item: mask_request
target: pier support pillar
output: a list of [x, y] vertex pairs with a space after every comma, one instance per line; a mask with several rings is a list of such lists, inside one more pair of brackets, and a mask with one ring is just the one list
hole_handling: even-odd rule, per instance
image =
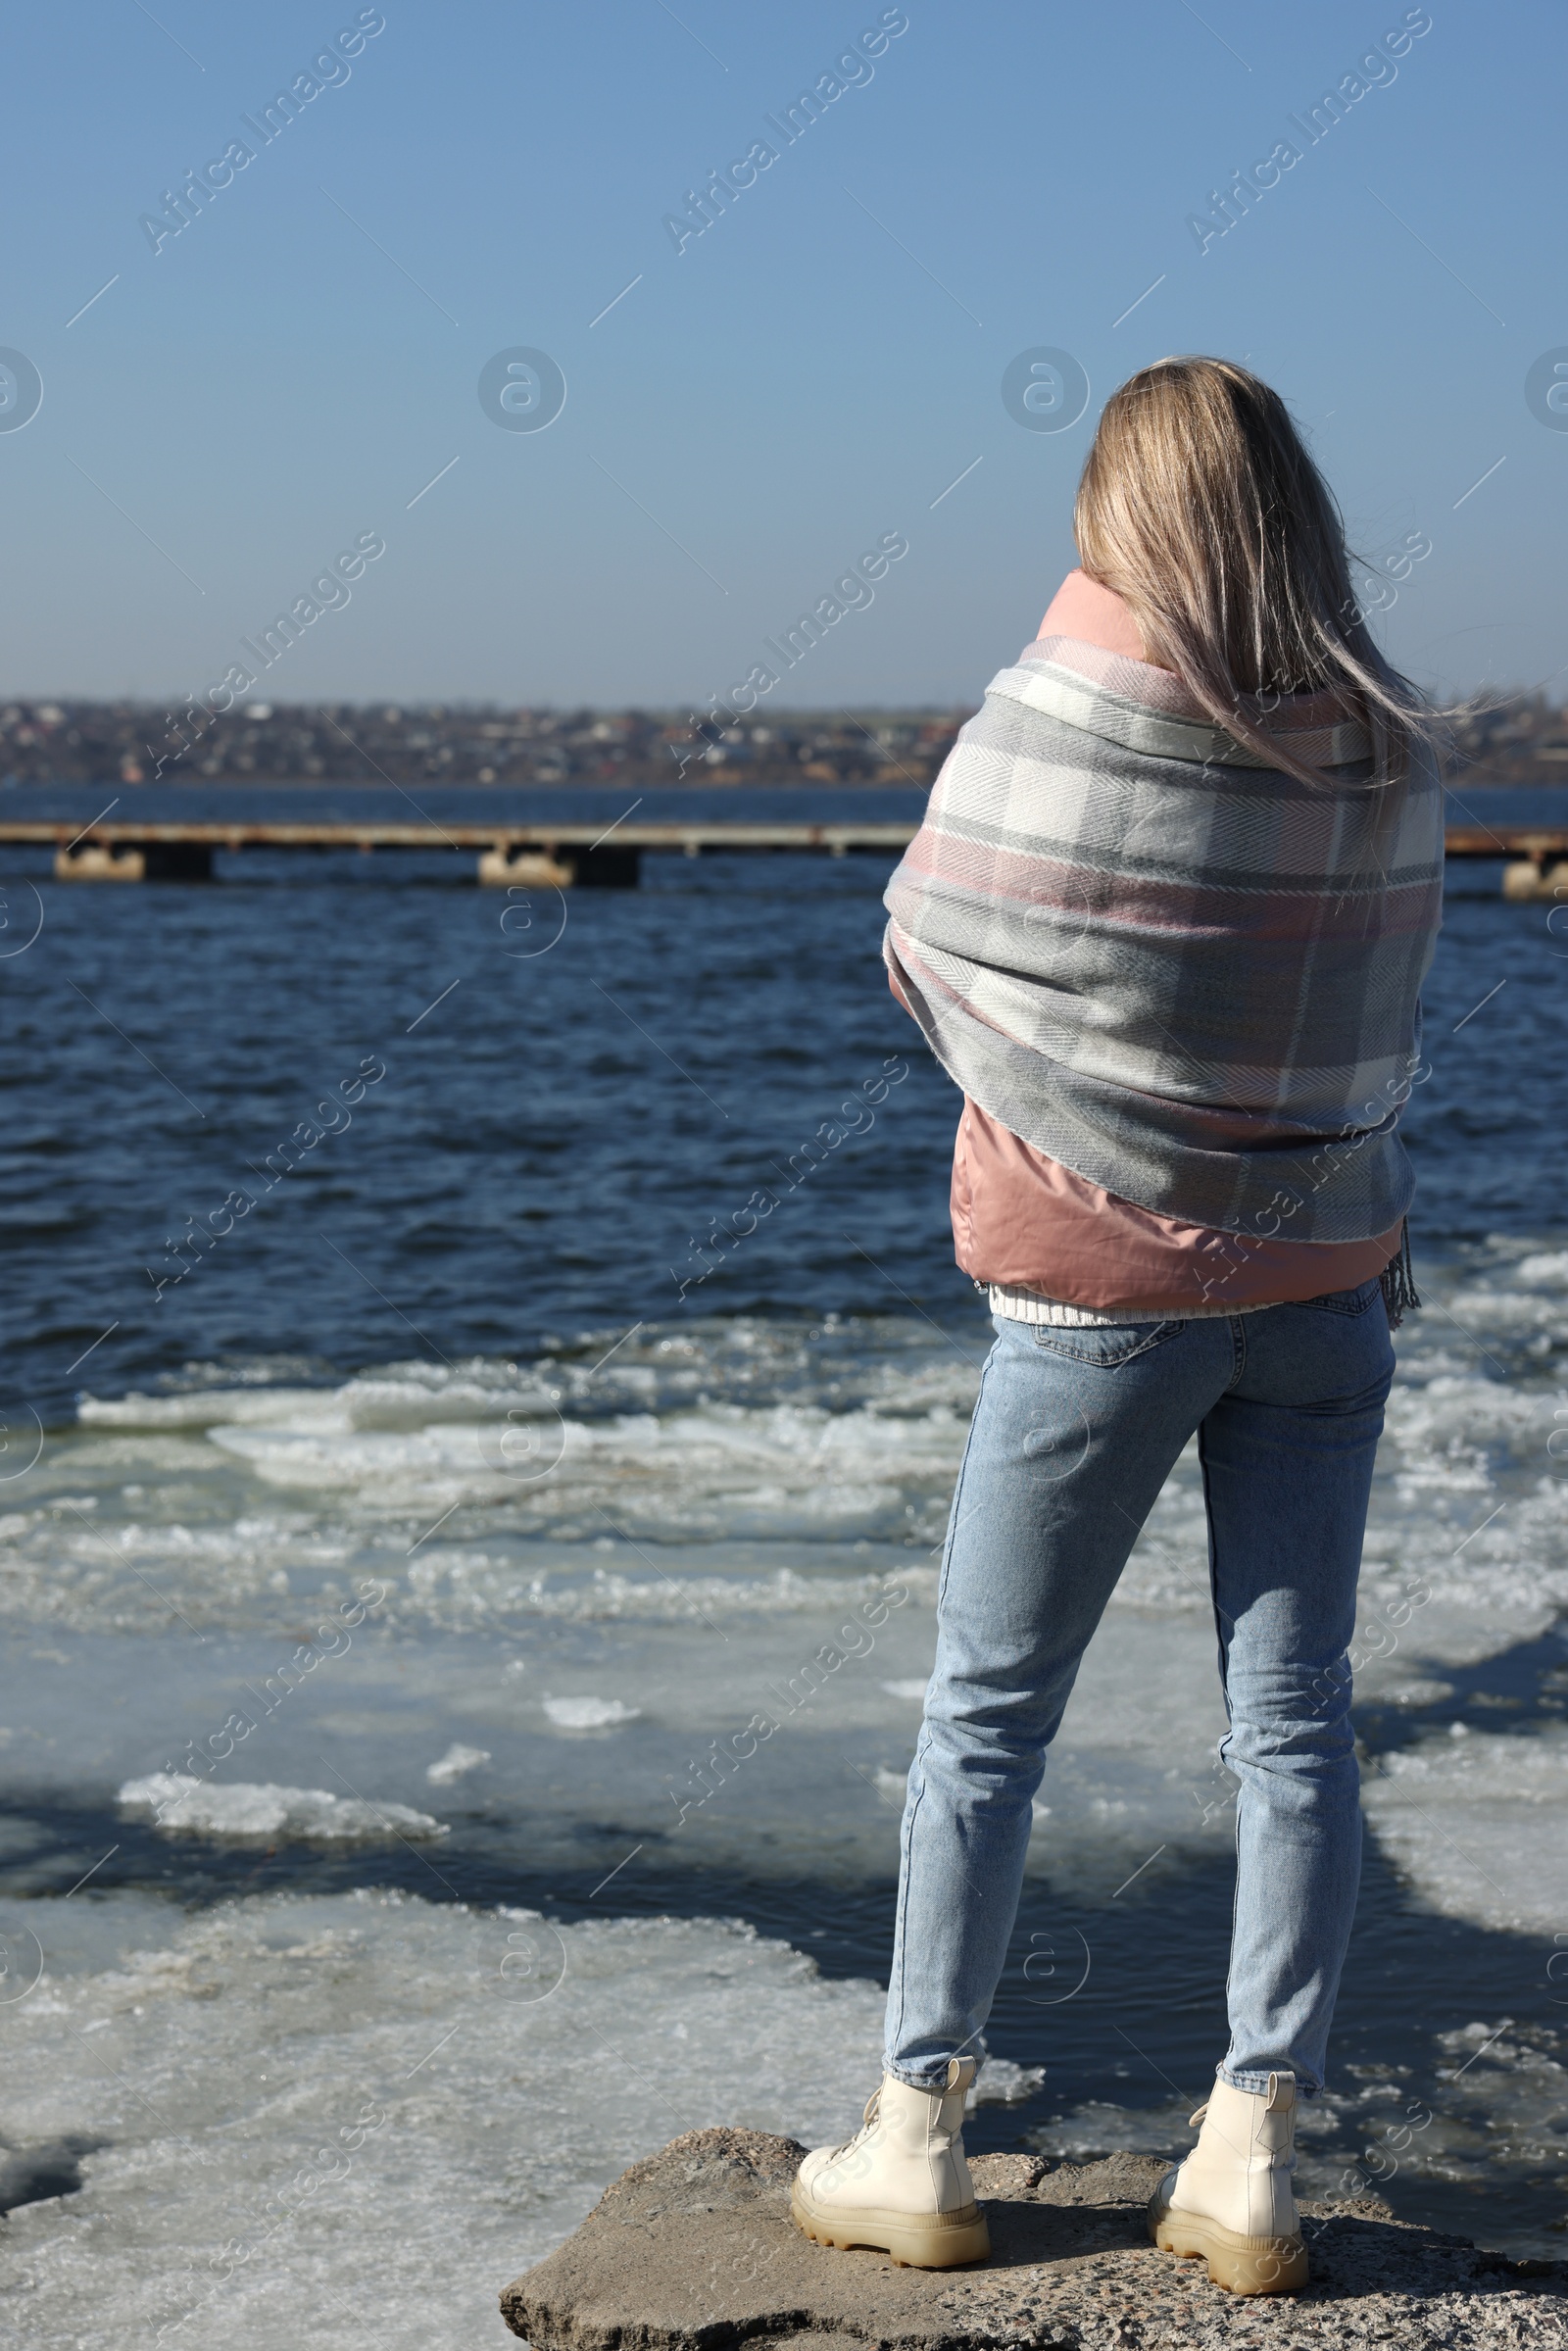
[[624, 888], [636, 888], [639, 879], [640, 852], [637, 848], [560, 848], [550, 843], [541, 848], [513, 848], [502, 842], [479, 853], [477, 878], [483, 885]]
[[146, 878], [146, 858], [142, 849], [130, 847], [121, 848], [89, 840], [74, 848], [63, 845], [56, 849], [53, 873], [57, 879], [75, 881], [139, 882]]
[[564, 888], [576, 879], [573, 862], [563, 858], [551, 848], [511, 850], [508, 844], [501, 843], [482, 850], [478, 857], [477, 878], [482, 886], [529, 886]]
[[1568, 861], [1556, 860], [1548, 864], [1544, 860], [1525, 859], [1505, 865], [1502, 879], [1502, 894], [1509, 900], [1549, 900], [1559, 904], [1568, 903]]

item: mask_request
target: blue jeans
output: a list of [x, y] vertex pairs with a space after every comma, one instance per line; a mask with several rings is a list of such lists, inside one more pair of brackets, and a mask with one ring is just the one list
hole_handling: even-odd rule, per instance
[[952, 1508], [939, 1594], [937, 1654], [904, 1813], [897, 1935], [887, 2011], [886, 2067], [905, 2082], [930, 2088], [983, 2032], [1015, 1922], [1036, 1791], [1081, 1660], [1140, 1530], [1186, 1442], [1198, 1431], [1209, 1533], [1210, 1583], [1229, 1729], [1219, 1750], [1238, 1782], [1236, 1900], [1228, 1984], [1230, 2045], [1220, 2072], [1240, 2089], [1266, 2089], [1270, 2071], [1293, 2071], [1304, 2095], [1322, 2088], [1328, 2033], [1360, 1878], [1360, 1821], [1348, 1657], [1371, 1476], [1395, 1357], [1376, 1280], [1351, 1291], [1239, 1316], [1083, 1329], [1037, 1327], [999, 1316]]

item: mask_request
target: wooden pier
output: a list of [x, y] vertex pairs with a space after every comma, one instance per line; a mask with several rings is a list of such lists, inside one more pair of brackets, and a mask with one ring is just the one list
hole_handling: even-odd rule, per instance
[[[837, 857], [861, 853], [896, 858], [917, 830], [913, 822], [863, 822], [622, 821], [606, 831], [591, 824], [437, 822], [141, 821], [133, 818], [74, 829], [69, 820], [0, 820], [0, 843], [52, 847], [56, 878], [79, 881], [208, 880], [216, 852], [255, 848], [295, 851], [458, 851], [475, 856], [478, 881], [486, 885], [635, 887], [643, 851], [684, 854], [812, 852]], [[1568, 898], [1568, 828], [1468, 825], [1448, 828], [1445, 844], [1449, 859], [1503, 861], [1503, 894], [1511, 898]]]
[[815, 852], [835, 857], [869, 853], [897, 858], [917, 828], [909, 821], [879, 823], [621, 822], [606, 830], [603, 824], [255, 820], [213, 822], [100, 821], [78, 831], [68, 822], [35, 820], [0, 821], [0, 842], [53, 845], [56, 878], [77, 880], [210, 879], [214, 853], [258, 848], [294, 851], [458, 851], [475, 854], [481, 884], [634, 887], [645, 849], [682, 854]]

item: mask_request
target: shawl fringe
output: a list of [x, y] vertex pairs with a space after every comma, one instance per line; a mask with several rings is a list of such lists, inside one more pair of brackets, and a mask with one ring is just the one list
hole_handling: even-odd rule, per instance
[[1402, 1224], [1398, 1250], [1381, 1275], [1380, 1282], [1390, 1329], [1394, 1330], [1399, 1327], [1406, 1312], [1420, 1310], [1422, 1303], [1415, 1287], [1407, 1218]]

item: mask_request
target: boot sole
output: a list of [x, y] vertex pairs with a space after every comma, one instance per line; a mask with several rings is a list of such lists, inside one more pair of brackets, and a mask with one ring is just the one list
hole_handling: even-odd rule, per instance
[[1157, 2192], [1149, 2207], [1149, 2231], [1157, 2248], [1183, 2258], [1206, 2258], [1209, 2281], [1230, 2292], [1246, 2296], [1299, 2292], [1308, 2282], [1308, 2258], [1300, 2236], [1270, 2238], [1250, 2237], [1230, 2230], [1200, 2216], [1164, 2207]]
[[846, 2217], [815, 2206], [795, 2183], [791, 2192], [791, 2211], [797, 2224], [810, 2241], [832, 2248], [876, 2250], [888, 2254], [896, 2265], [935, 2270], [966, 2265], [990, 2258], [989, 2228], [979, 2206], [972, 2204], [954, 2213], [923, 2217], [868, 2208]]

